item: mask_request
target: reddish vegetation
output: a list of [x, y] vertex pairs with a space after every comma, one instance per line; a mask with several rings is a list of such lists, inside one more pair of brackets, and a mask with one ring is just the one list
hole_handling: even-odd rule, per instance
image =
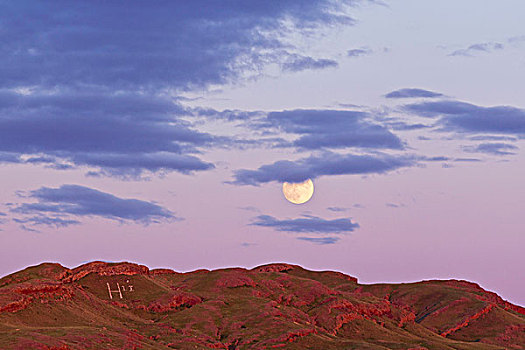
[[260, 349], [279, 348], [302, 349], [368, 349], [383, 348], [422, 350], [431, 349], [522, 349], [525, 342], [525, 309], [507, 302], [495, 294], [484, 290], [477, 284], [464, 281], [428, 281], [410, 284], [359, 285], [357, 279], [339, 272], [313, 272], [291, 264], [269, 264], [249, 270], [238, 268], [212, 271], [200, 270], [184, 274], [165, 269], [150, 270], [145, 266], [128, 263], [112, 263], [94, 262], [70, 270], [57, 264], [43, 264], [0, 279], [0, 349], [7, 349], [224, 349]]
[[253, 280], [249, 277], [245, 275], [240, 275], [230, 274], [226, 276], [219, 279], [216, 284], [218, 288], [219, 287], [233, 288], [246, 286], [249, 287], [255, 287], [256, 285]]
[[466, 320], [456, 326], [445, 331], [440, 334], [445, 337], [452, 333], [457, 331], [460, 329], [468, 326], [470, 322], [479, 318], [491, 311], [494, 308], [495, 304], [489, 304], [489, 305], [478, 312], [474, 314], [467, 317]]

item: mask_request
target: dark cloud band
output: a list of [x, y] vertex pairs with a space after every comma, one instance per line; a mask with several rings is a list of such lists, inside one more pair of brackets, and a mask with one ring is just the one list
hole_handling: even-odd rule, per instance
[[52, 188], [44, 187], [30, 192], [26, 198], [35, 199], [37, 203], [22, 203], [11, 209], [12, 213], [26, 215], [26, 217], [13, 219], [18, 223], [62, 227], [81, 223], [77, 218], [90, 217], [100, 217], [124, 222], [131, 221], [146, 224], [169, 220], [176, 220], [174, 213], [154, 203], [136, 199], [123, 199], [111, 194], [83, 186], [75, 185], [64, 185], [58, 188]]
[[330, 220], [325, 219], [313, 216], [306, 216], [294, 219], [285, 219], [281, 220], [269, 215], [261, 215], [256, 217], [256, 220], [251, 225], [257, 226], [270, 227], [278, 231], [300, 233], [326, 233], [339, 234], [351, 232], [360, 226], [356, 223], [352, 222], [350, 218], [342, 218]]
[[285, 160], [262, 166], [255, 170], [251, 170], [243, 169], [235, 171], [233, 184], [240, 185], [258, 185], [264, 183], [275, 181], [280, 182], [302, 182], [309, 178], [312, 179], [322, 176], [331, 175], [344, 175], [359, 174], [384, 173], [404, 167], [410, 167], [416, 165], [417, 161], [415, 158], [407, 156], [395, 156], [383, 154], [371, 155], [358, 155], [350, 154], [342, 155], [330, 152], [327, 152], [320, 156], [313, 156], [295, 161], [289, 161]]

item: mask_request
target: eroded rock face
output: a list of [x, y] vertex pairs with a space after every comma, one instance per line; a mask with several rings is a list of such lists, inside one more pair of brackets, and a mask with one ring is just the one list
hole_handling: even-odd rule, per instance
[[[293, 349], [341, 349], [351, 344], [355, 348], [383, 348], [387, 345], [399, 349], [438, 349], [453, 348], [457, 339], [473, 349], [487, 349], [489, 343], [499, 348], [518, 349], [525, 343], [525, 308], [506, 302], [494, 293], [485, 291], [477, 284], [464, 281], [428, 281], [406, 284], [358, 285], [357, 279], [339, 272], [317, 272], [305, 270], [299, 266], [281, 263], [264, 265], [250, 270], [236, 268], [178, 273], [168, 269], [149, 270], [146, 266], [136, 264], [93, 262], [71, 269], [55, 264], [42, 264], [0, 279], [0, 330], [9, 336], [9, 343], [0, 338], [0, 349], [40, 348], [95, 349], [113, 348], [176, 349], [230, 349], [283, 347]], [[5, 333], [2, 329], [13, 329], [12, 333]]]
[[145, 266], [131, 263], [109, 263], [97, 261], [82, 265], [63, 274], [60, 279], [65, 283], [70, 283], [81, 279], [89, 274], [94, 273], [101, 276], [126, 275], [134, 275], [138, 274], [149, 275], [149, 268]]
[[178, 292], [166, 298], [165, 297], [155, 301], [150, 304], [146, 309], [153, 312], [166, 312], [172, 310], [183, 308], [188, 308], [198, 304], [202, 303], [203, 299], [193, 294], [186, 292]]
[[265, 265], [254, 268], [253, 271], [260, 272], [284, 272], [289, 271], [297, 267], [296, 265], [284, 264], [267, 264], [269, 265]]

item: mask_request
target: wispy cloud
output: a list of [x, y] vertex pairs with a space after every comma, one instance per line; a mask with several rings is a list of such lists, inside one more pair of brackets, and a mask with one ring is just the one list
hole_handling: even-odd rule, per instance
[[415, 88], [404, 88], [397, 90], [393, 91], [385, 95], [385, 97], [390, 99], [413, 98], [435, 98], [444, 96], [443, 94], [423, 89]]
[[261, 215], [256, 217], [254, 222], [250, 225], [274, 228], [275, 230], [283, 232], [304, 233], [310, 233], [325, 234], [329, 233], [334, 234], [340, 234], [352, 232], [360, 226], [356, 223], [352, 222], [351, 218], [342, 218], [329, 220], [314, 216], [307, 215], [296, 219], [278, 219], [272, 216], [266, 215]]
[[372, 50], [367, 48], [354, 48], [356, 49], [351, 49], [347, 51], [347, 56], [350, 57], [355, 57], [366, 56], [372, 54]]
[[482, 143], [476, 146], [464, 146], [463, 149], [464, 151], [476, 153], [482, 153], [500, 156], [510, 155], [514, 155], [518, 149], [518, 147], [514, 145], [506, 143]]
[[437, 118], [439, 117], [438, 124], [442, 126], [442, 130], [467, 133], [490, 134], [525, 135], [525, 110], [510, 106], [505, 106], [485, 107], [459, 101], [451, 100], [443, 100], [445, 101], [425, 102], [410, 104], [404, 106], [405, 111], [424, 117]]
[[316, 59], [312, 57], [306, 56], [296, 55], [292, 55], [286, 59], [282, 66], [283, 71], [296, 72], [307, 70], [316, 70], [328, 68], [333, 68], [338, 67], [337, 61], [330, 59], [322, 58]]
[[333, 244], [337, 243], [340, 239], [339, 237], [298, 237], [297, 239], [321, 245], [326, 245]]
[[70, 226], [71, 225], [78, 225], [82, 223], [78, 220], [59, 218], [61, 217], [51, 217], [40, 214], [41, 215], [36, 215], [31, 217], [21, 218], [13, 218], [13, 221], [20, 224], [24, 224], [22, 226], [27, 228], [26, 223], [33, 226], [44, 225], [57, 228]]
[[389, 203], [385, 203], [385, 206], [392, 208], [399, 208], [406, 207], [406, 205], [402, 203], [395, 203], [387, 202]]
[[492, 52], [497, 50], [501, 50], [504, 48], [504, 44], [497, 42], [487, 42], [483, 43], [479, 43], [473, 44], [465, 48], [459, 49], [454, 51], [449, 54], [449, 56], [468, 56], [470, 57], [480, 53], [487, 53]]
[[351, 209], [349, 208], [343, 207], [339, 207], [334, 206], [330, 207], [327, 207], [326, 209], [333, 212], [345, 212]]
[[83, 186], [75, 185], [64, 185], [58, 188], [52, 188], [44, 187], [30, 192], [23, 198], [36, 200], [36, 202], [18, 204], [11, 209], [12, 214], [26, 215], [22, 218], [14, 218], [14, 221], [22, 224], [39, 225], [44, 225], [58, 227], [80, 224], [79, 218], [92, 217], [100, 217], [125, 222], [135, 222], [144, 224], [157, 223], [162, 221], [179, 219], [169, 210], [151, 202], [135, 199], [123, 199], [111, 194]]

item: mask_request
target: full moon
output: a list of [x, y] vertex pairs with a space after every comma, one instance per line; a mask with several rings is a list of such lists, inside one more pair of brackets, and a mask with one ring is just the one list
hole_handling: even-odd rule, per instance
[[314, 186], [312, 181], [313, 180], [309, 179], [301, 183], [293, 183], [283, 182], [283, 193], [286, 199], [290, 202], [296, 204], [302, 204], [308, 201], [312, 197], [314, 190]]

